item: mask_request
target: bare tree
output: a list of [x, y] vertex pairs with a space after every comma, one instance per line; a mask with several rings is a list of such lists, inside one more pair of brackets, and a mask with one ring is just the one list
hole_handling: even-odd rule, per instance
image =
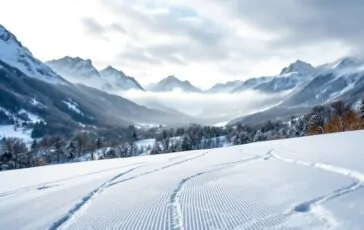
[[351, 110], [349, 106], [345, 105], [345, 103], [344, 102], [339, 100], [332, 103], [331, 106], [334, 111], [334, 116], [337, 118], [338, 122], [338, 131], [345, 131], [346, 127], [345, 120], [345, 115], [349, 113]]
[[28, 150], [25, 143], [24, 143], [22, 139], [16, 138], [5, 138], [2, 140], [3, 144], [2, 151], [3, 151], [2, 158], [3, 164], [6, 164], [9, 169], [17, 169], [22, 168], [29, 167], [28, 162], [29, 162], [27, 158], [29, 156], [28, 154]]
[[57, 163], [60, 163], [64, 161], [65, 152], [66, 144], [62, 137], [58, 136], [55, 136], [53, 139], [55, 151], [57, 158]]
[[312, 109], [311, 116], [309, 123], [310, 127], [310, 133], [317, 133], [321, 134], [325, 133], [325, 125], [329, 118], [329, 111], [323, 106], [317, 106]]

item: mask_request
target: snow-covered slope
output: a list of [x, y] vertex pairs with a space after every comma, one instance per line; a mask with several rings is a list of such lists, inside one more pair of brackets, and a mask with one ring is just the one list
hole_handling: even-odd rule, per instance
[[116, 93], [120, 91], [124, 91], [133, 89], [144, 90], [140, 85], [134, 78], [126, 76], [123, 72], [118, 70], [111, 66], [109, 66], [102, 70], [98, 71], [90, 59], [83, 59], [79, 57], [71, 57], [67, 56], [57, 60], [53, 60], [46, 62], [51, 68], [59, 74], [63, 76], [71, 82], [83, 84], [92, 87], [111, 93]]
[[0, 68], [3, 68], [1, 62], [5, 63], [10, 66], [17, 69], [29, 77], [55, 84], [67, 84], [67, 82], [51, 70], [48, 66], [44, 64], [34, 57], [30, 51], [19, 42], [15, 36], [1, 25], [0, 26]]
[[364, 203], [364, 173], [363, 156], [360, 151], [364, 146], [359, 140], [364, 138], [364, 131], [259, 143], [235, 147], [115, 160], [108, 160], [42, 167], [0, 173], [0, 203], [0, 229], [361, 229], [364, 224], [364, 215], [361, 210]]
[[168, 76], [167, 78], [163, 79], [157, 83], [156, 84], [152, 84], [148, 86], [147, 87], [148, 90], [158, 92], [169, 92], [174, 91], [195, 93], [197, 92], [201, 92], [201, 90], [194, 86], [188, 81], [182, 81], [177, 78], [174, 76]]

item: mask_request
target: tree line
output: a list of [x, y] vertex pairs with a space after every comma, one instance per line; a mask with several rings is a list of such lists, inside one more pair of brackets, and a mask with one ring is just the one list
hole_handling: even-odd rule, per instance
[[[91, 132], [77, 132], [71, 138], [56, 135], [35, 139], [29, 144], [18, 138], [1, 138], [0, 143], [0, 170], [16, 169], [68, 162], [117, 158], [136, 156], [144, 153], [157, 154], [224, 147], [234, 145], [239, 145], [262, 141], [338, 132], [362, 129], [364, 128], [364, 99], [358, 106], [357, 110], [342, 101], [335, 101], [329, 105], [314, 107], [310, 113], [303, 116], [293, 117], [287, 121], [269, 121], [255, 126], [251, 126], [239, 124], [234, 126], [222, 127], [203, 126], [194, 124], [187, 127], [171, 128], [156, 127], [149, 129], [137, 129], [133, 126], [123, 129], [122, 138], [115, 138], [111, 139]], [[145, 147], [136, 145], [137, 140], [151, 138], [156, 139], [154, 145]]]

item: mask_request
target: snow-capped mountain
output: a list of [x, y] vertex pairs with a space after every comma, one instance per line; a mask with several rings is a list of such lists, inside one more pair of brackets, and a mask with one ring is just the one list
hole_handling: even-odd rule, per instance
[[[52, 71], [52, 69], [47, 66], [37, 59], [33, 57], [32, 53], [25, 47], [21, 44], [15, 36], [1, 25], [0, 26], [0, 61], [20, 71], [26, 75], [33, 78], [55, 84], [68, 84], [65, 80]], [[6, 68], [1, 66], [1, 62], [0, 64], [0, 68]]]
[[122, 71], [118, 70], [111, 66], [109, 66], [104, 69], [100, 71], [102, 78], [111, 84], [111, 85], [119, 90], [128, 90], [133, 89], [140, 90], [144, 90], [140, 84], [132, 77], [126, 76]]
[[71, 57], [67, 56], [57, 60], [52, 60], [45, 63], [51, 67], [54, 71], [65, 78], [71, 82], [83, 84], [92, 87], [107, 91], [111, 91], [112, 86], [102, 79], [100, 74], [97, 69], [93, 65], [91, 59], [83, 59], [79, 57]]
[[316, 73], [316, 70], [311, 64], [298, 60], [287, 67], [283, 68], [280, 74], [274, 77], [269, 81], [261, 84], [255, 87], [255, 89], [260, 90], [266, 92], [280, 92], [288, 90], [294, 90], [299, 88], [303, 86], [313, 79]]
[[174, 76], [168, 76], [168, 77], [158, 82], [158, 83], [147, 86], [147, 89], [151, 91], [158, 92], [173, 92], [171, 91], [187, 92], [192, 93], [201, 92], [201, 90], [194, 86], [188, 81], [187, 80], [183, 81], [180, 80]]
[[364, 62], [356, 58], [345, 57], [335, 62], [323, 65], [318, 67], [318, 74], [306, 85], [299, 91], [286, 100], [284, 104], [288, 106], [297, 106], [301, 105], [310, 106], [320, 104], [330, 103], [332, 101], [338, 99], [350, 99], [349, 97], [354, 98], [354, 94], [359, 96], [360, 93], [364, 93]]
[[273, 93], [296, 89], [312, 80], [317, 70], [310, 64], [302, 61], [298, 59], [297, 61], [282, 69], [281, 73], [278, 75], [270, 77], [264, 77], [248, 79], [239, 87], [232, 91], [234, 92], [240, 92], [246, 90], [257, 90], [269, 93]]
[[76, 78], [74, 80], [82, 80], [94, 78], [99, 78], [101, 77], [98, 71], [93, 65], [92, 61], [89, 59], [83, 59], [79, 57], [71, 57], [67, 56], [57, 60], [53, 60], [46, 62], [46, 64], [56, 71], [67, 76], [71, 78]]
[[120, 91], [123, 91], [132, 89], [143, 90], [143, 89], [140, 85], [134, 78], [126, 76], [122, 71], [118, 70], [111, 66], [108, 67], [100, 71], [99, 72], [90, 59], [83, 59], [79, 57], [70, 57], [66, 56], [66, 57], [56, 60], [46, 62], [53, 70], [70, 81], [74, 83], [78, 83], [82, 84], [102, 90], [111, 93], [116, 93]]
[[297, 62], [292, 63], [287, 67], [283, 68], [280, 74], [280, 75], [296, 73], [299, 73], [303, 75], [311, 75], [315, 73], [315, 68], [310, 64], [306, 62], [299, 60], [295, 61]]
[[355, 68], [363, 66], [363, 60], [360, 59], [356, 57], [344, 57], [339, 59], [334, 62], [322, 65], [318, 67], [320, 70], [327, 71], [337, 71], [341, 72], [341, 71]]
[[270, 77], [260, 77], [258, 78], [251, 78], [245, 81], [239, 86], [232, 91], [234, 93], [241, 92], [247, 90], [253, 90], [260, 85], [271, 81], [274, 78]]
[[[308, 113], [311, 108], [315, 106], [329, 104], [336, 100], [342, 100], [350, 104], [355, 102], [364, 96], [364, 61], [354, 57], [345, 57], [334, 62], [322, 65], [315, 68], [304, 68], [310, 71], [302, 71], [306, 73], [298, 75], [294, 72], [293, 76], [286, 72], [282, 75], [289, 75], [283, 78], [289, 78], [294, 77], [294, 84], [287, 84], [290, 85], [297, 85], [296, 90], [292, 91], [289, 95], [276, 106], [266, 110], [244, 117], [237, 119], [230, 123], [240, 122], [249, 123], [257, 123], [273, 119], [283, 119], [288, 118], [293, 115], [300, 115]], [[276, 78], [268, 83], [272, 84]]]
[[243, 81], [237, 80], [233, 81], [229, 81], [225, 83], [220, 83], [216, 84], [206, 91], [208, 93], [229, 93], [231, 92], [243, 84]]

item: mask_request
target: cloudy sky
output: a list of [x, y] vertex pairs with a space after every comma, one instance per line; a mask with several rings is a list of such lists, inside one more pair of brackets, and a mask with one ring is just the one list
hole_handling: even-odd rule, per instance
[[0, 23], [14, 33], [22, 43], [30, 49], [34, 55], [44, 61], [65, 56], [78, 56], [92, 59], [97, 67], [102, 68], [109, 64], [121, 69], [129, 75], [136, 77], [142, 84], [153, 82], [172, 74], [182, 79], [191, 81], [195, 85], [205, 88], [217, 82], [276, 74], [285, 66], [299, 58], [316, 65], [331, 61], [346, 55], [358, 55], [363, 51], [364, 19], [362, 15], [364, 4], [363, 0], [277, 0], [273, 1], [259, 0], [79, 0], [0, 0]]

